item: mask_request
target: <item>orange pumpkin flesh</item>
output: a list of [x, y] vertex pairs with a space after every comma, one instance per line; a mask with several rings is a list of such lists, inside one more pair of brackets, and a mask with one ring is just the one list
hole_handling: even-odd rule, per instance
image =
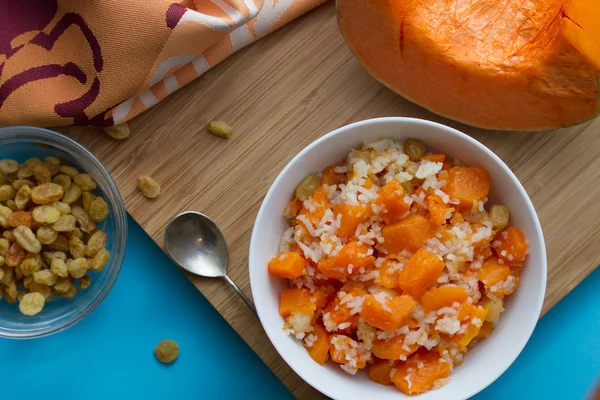
[[538, 130], [577, 124], [595, 116], [600, 110], [598, 74], [600, 70], [600, 3], [596, 0], [534, 0], [526, 2], [519, 0], [423, 0], [401, 1], [377, 0], [337, 0], [338, 23], [348, 45], [366, 69], [376, 78], [391, 89], [434, 112], [472, 125], [501, 130]]

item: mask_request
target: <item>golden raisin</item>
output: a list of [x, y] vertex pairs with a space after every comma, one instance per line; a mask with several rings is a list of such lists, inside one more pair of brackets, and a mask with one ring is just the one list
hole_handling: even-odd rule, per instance
[[60, 160], [58, 157], [52, 156], [48, 156], [43, 161], [46, 166], [49, 170], [52, 176], [53, 176], [59, 173], [60, 165]]
[[66, 263], [67, 265], [68, 271], [71, 276], [76, 279], [80, 278], [85, 275], [88, 269], [88, 264], [86, 258], [79, 258], [75, 259], [68, 259]]
[[31, 197], [34, 203], [39, 204], [47, 204], [56, 201], [60, 200], [63, 196], [64, 192], [63, 187], [59, 185], [54, 183], [47, 183], [37, 186], [33, 189]]
[[63, 202], [70, 205], [71, 204], [75, 202], [81, 197], [82, 193], [82, 191], [80, 187], [76, 184], [72, 184], [65, 192], [63, 199], [62, 197], [62, 202]]
[[17, 161], [9, 159], [2, 159], [4, 160], [0, 160], [0, 171], [1, 173], [6, 175], [16, 173], [19, 167], [19, 163]]
[[96, 225], [91, 219], [87, 212], [81, 207], [77, 206], [73, 206], [71, 210], [71, 214], [75, 217], [78, 223], [81, 230], [86, 233], [91, 233], [96, 229]]
[[16, 205], [19, 210], [23, 210], [26, 207], [30, 200], [32, 195], [32, 191], [29, 185], [23, 185], [17, 192], [14, 200]]
[[35, 282], [49, 286], [52, 286], [56, 284], [58, 280], [58, 276], [53, 273], [50, 269], [43, 269], [45, 270], [38, 271], [33, 274], [34, 280]]
[[161, 341], [154, 350], [154, 354], [159, 361], [166, 364], [174, 362], [178, 358], [179, 354], [179, 347], [177, 343], [172, 340], [169, 339]]
[[62, 234], [58, 234], [56, 239], [52, 244], [48, 245], [48, 248], [53, 251], [63, 252], [67, 252], [69, 250], [68, 241], [67, 237]]
[[14, 199], [16, 192], [14, 188], [10, 185], [6, 184], [1, 186], [0, 187], [0, 201], [6, 201], [10, 199]]
[[85, 257], [86, 249], [84, 244], [82, 240], [78, 237], [72, 234], [69, 238], [69, 250], [73, 258], [78, 258]]
[[42, 163], [42, 161], [41, 159], [36, 157], [33, 157], [26, 160], [23, 165], [26, 166], [33, 168]]
[[110, 253], [109, 251], [105, 249], [101, 249], [93, 258], [91, 267], [95, 272], [99, 272], [103, 270], [107, 264], [110, 258]]
[[79, 172], [75, 167], [65, 165], [61, 165], [59, 169], [60, 172], [71, 177], [71, 178], [80, 173]]
[[118, 125], [113, 126], [104, 128], [105, 133], [109, 136], [115, 139], [120, 140], [126, 139], [130, 134], [130, 129], [127, 123], [126, 122]]
[[101, 197], [97, 197], [91, 201], [88, 212], [91, 220], [95, 222], [99, 222], [107, 218], [109, 212], [107, 202]]
[[82, 202], [84, 210], [89, 213], [90, 206], [91, 202], [97, 197], [91, 192], [87, 191], [82, 193]]
[[49, 205], [41, 205], [33, 209], [32, 216], [34, 220], [42, 224], [52, 224], [58, 221], [61, 216], [60, 212], [55, 208]]
[[208, 126], [209, 131], [215, 135], [220, 136], [218, 137], [228, 138], [231, 136], [232, 132], [232, 127], [227, 124], [227, 123], [223, 121], [219, 121], [215, 120], [216, 121], [211, 121]]
[[424, 143], [417, 139], [407, 139], [404, 143], [404, 151], [411, 161], [419, 161], [424, 156], [426, 151], [426, 147]]
[[12, 210], [13, 211], [17, 211], [18, 209], [18, 208], [14, 200], [12, 199], [10, 199], [6, 201], [6, 206]]
[[63, 202], [58, 201], [48, 204], [57, 210], [59, 211], [60, 215], [66, 215], [71, 213], [71, 206]]
[[25, 294], [19, 304], [19, 309], [23, 315], [33, 316], [39, 313], [43, 308], [45, 304], [45, 299], [43, 295], [37, 292]]
[[314, 192], [318, 187], [320, 183], [320, 180], [316, 174], [313, 174], [308, 176], [296, 187], [295, 191], [295, 195], [298, 200], [303, 201], [307, 200]]
[[149, 176], [140, 176], [138, 179], [137, 186], [145, 197], [152, 199], [157, 197], [161, 193], [161, 188], [159, 183]]
[[0, 226], [5, 229], [9, 228], [9, 224], [8, 219], [10, 215], [11, 215], [13, 211], [10, 208], [0, 205]]
[[52, 288], [47, 285], [39, 283], [33, 281], [33, 276], [31, 276], [27, 278], [31, 279], [30, 283], [27, 289], [28, 289], [30, 293], [36, 292], [42, 294], [44, 297], [46, 301], [50, 299], [52, 295]]
[[56, 294], [61, 297], [65, 298], [70, 299], [74, 298], [77, 293], [77, 288], [73, 285], [72, 284], [68, 290], [64, 292], [60, 292], [56, 291]]
[[67, 258], [66, 253], [62, 251], [44, 251], [42, 254], [43, 261], [50, 265], [54, 259], [59, 259], [65, 262]]
[[409, 195], [413, 193], [415, 189], [413, 183], [409, 181], [405, 181], [400, 184], [406, 193]]
[[63, 260], [58, 258], [53, 258], [51, 264], [51, 271], [56, 275], [59, 277], [63, 278], [67, 278], [69, 274], [68, 273], [68, 268], [66, 264]]
[[41, 266], [40, 265], [35, 259], [31, 258], [26, 258], [20, 263], [19, 267], [21, 271], [24, 276], [28, 276], [32, 275], [38, 271], [39, 271]]
[[69, 291], [73, 285], [72, 284], [70, 280], [66, 278], [60, 278], [54, 287], [55, 292], [60, 293], [64, 293]]
[[32, 216], [29, 212], [23, 211], [16, 211], [8, 216], [8, 222], [9, 226], [14, 227], [22, 226], [31, 227], [33, 224], [33, 220]]
[[19, 191], [21, 188], [22, 187], [26, 185], [30, 187], [30, 188], [35, 186], [34, 182], [30, 180], [26, 179], [20, 179], [13, 181], [11, 185], [17, 191]]
[[91, 191], [95, 190], [97, 186], [96, 184], [93, 180], [90, 175], [83, 173], [76, 175], [73, 178], [74, 182], [80, 187], [82, 191]]
[[59, 217], [59, 218], [52, 226], [53, 229], [58, 232], [67, 232], [71, 231], [75, 229], [76, 219], [73, 215], [63, 215]]
[[26, 258], [26, 252], [18, 243], [14, 242], [11, 246], [5, 258], [5, 264], [11, 267], [16, 267], [20, 265], [22, 261]]
[[508, 208], [503, 205], [493, 205], [490, 210], [489, 217], [491, 221], [494, 228], [500, 230], [504, 229], [508, 225], [510, 217], [510, 213]]
[[42, 226], [37, 230], [36, 235], [39, 241], [44, 245], [48, 245], [52, 244], [56, 240], [58, 236], [58, 232], [48, 226]]
[[8, 252], [10, 246], [10, 242], [6, 239], [4, 238], [0, 238], [0, 255], [5, 256]]
[[91, 277], [89, 276], [84, 276], [79, 279], [79, 287], [82, 291], [83, 290], [87, 289], [90, 285], [91, 281]]
[[40, 163], [33, 168], [34, 176], [38, 184], [50, 183], [51, 179], [51, 173], [48, 167], [44, 163]]
[[107, 241], [107, 234], [102, 231], [96, 231], [89, 239], [87, 245], [85, 249], [85, 255], [88, 257], [92, 257], [96, 255], [101, 249], [105, 248]]
[[16, 241], [23, 249], [31, 253], [38, 253], [42, 250], [42, 245], [33, 232], [29, 227], [25, 226], [18, 226], [13, 231]]
[[20, 166], [17, 172], [17, 178], [20, 179], [25, 179], [33, 176], [34, 174], [34, 166], [32, 165], [27, 165], [23, 164], [25, 165]]
[[71, 177], [65, 174], [57, 174], [52, 180], [52, 182], [57, 184], [63, 187], [64, 192], [66, 193], [69, 188], [70, 188], [72, 184], [72, 180]]

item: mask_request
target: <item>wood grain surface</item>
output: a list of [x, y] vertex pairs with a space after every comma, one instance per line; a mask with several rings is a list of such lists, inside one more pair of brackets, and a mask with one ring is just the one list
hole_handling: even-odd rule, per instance
[[[124, 142], [115, 141], [90, 128], [73, 127], [61, 130], [82, 143], [104, 162], [116, 180], [130, 213], [161, 247], [164, 227], [173, 216], [185, 210], [198, 210], [212, 217], [223, 231], [230, 248], [230, 276], [249, 295], [250, 291], [247, 263], [251, 229], [263, 197], [276, 176], [291, 158], [312, 141], [334, 129], [355, 121], [382, 116], [410, 116], [438, 121], [468, 133], [498, 154], [518, 176], [534, 202], [541, 220], [548, 248], [549, 276], [544, 312], [548, 311], [600, 263], [597, 240], [600, 232], [600, 118], [572, 128], [535, 133], [493, 132], [466, 126], [435, 115], [403, 99], [384, 87], [366, 73], [350, 53], [337, 29], [334, 4], [330, 2], [235, 55], [131, 122], [132, 136]], [[192, 278], [193, 282], [298, 398], [314, 398], [320, 396], [285, 365], [273, 348], [257, 320], [230, 288], [220, 280]], [[146, 200], [136, 189], [136, 177], [148, 173], [162, 184], [163, 194], [155, 200]], [[234, 133], [228, 141], [209, 134], [205, 127], [213, 118], [228, 121], [234, 128]]]

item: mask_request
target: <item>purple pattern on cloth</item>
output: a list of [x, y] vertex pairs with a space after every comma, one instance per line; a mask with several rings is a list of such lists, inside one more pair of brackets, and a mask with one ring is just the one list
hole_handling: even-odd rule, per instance
[[35, 67], [29, 69], [13, 76], [0, 86], [0, 107], [1, 107], [10, 94], [19, 88], [31, 82], [56, 77], [61, 75], [72, 76], [84, 85], [87, 79], [84, 72], [75, 64], [71, 62], [69, 62], [64, 65], [52, 64]]
[[7, 59], [16, 53], [22, 46], [12, 47], [11, 42], [19, 36], [27, 32], [34, 31], [41, 31], [49, 24], [56, 14], [58, 9], [58, 0], [28, 0], [24, 1], [6, 0], [0, 0], [0, 54], [4, 54]]
[[54, 108], [55, 112], [62, 117], [70, 117], [74, 118], [74, 124], [89, 124], [90, 120], [85, 113], [84, 110], [94, 102], [100, 91], [100, 83], [98, 78], [96, 76], [89, 90], [81, 96], [79, 98], [55, 105]]
[[88, 43], [92, 52], [94, 62], [94, 66], [97, 72], [103, 71], [103, 61], [100, 44], [84, 20], [79, 14], [73, 13], [67, 13], [62, 17], [49, 34], [42, 32], [35, 36], [31, 41], [32, 44], [36, 44], [50, 51], [61, 36], [70, 26], [74, 25], [78, 26]]
[[174, 29], [177, 25], [187, 10], [187, 8], [178, 3], [173, 3], [168, 8], [165, 16], [166, 24], [170, 29]]
[[[69, 27], [76, 25], [86, 39], [92, 53], [94, 68], [97, 74], [103, 70], [104, 62], [100, 45], [93, 32], [82, 17], [75, 13], [65, 13], [47, 35], [44, 31], [55, 17], [58, 11], [58, 0], [0, 0], [0, 54], [5, 55], [7, 60], [21, 49], [24, 45], [12, 47], [12, 41], [19, 36], [28, 32], [38, 32], [29, 42], [50, 51]], [[36, 66], [8, 78], [0, 87], [0, 108], [12, 93], [27, 84], [35, 81], [57, 77], [62, 75], [74, 77], [82, 84], [89, 82], [86, 74], [79, 66], [72, 62], [68, 62], [64, 65], [52, 64]], [[60, 117], [73, 118], [75, 124], [90, 124], [98, 126], [109, 126], [113, 124], [113, 117], [105, 117], [110, 108], [91, 118], [86, 115], [85, 111], [97, 98], [100, 92], [100, 80], [96, 75], [90, 88], [81, 97], [54, 106], [54, 110]], [[0, 75], [1, 77], [5, 62], [0, 62]]]

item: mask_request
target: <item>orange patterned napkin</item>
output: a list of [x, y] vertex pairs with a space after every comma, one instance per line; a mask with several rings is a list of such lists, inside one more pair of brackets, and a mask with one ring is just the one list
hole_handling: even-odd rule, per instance
[[56, 126], [74, 124], [108, 126], [124, 122], [143, 112], [205, 72], [236, 51], [272, 32], [293, 19], [325, 1], [323, 0], [185, 0], [178, 3], [166, 0], [0, 0], [0, 125], [20, 125]]

